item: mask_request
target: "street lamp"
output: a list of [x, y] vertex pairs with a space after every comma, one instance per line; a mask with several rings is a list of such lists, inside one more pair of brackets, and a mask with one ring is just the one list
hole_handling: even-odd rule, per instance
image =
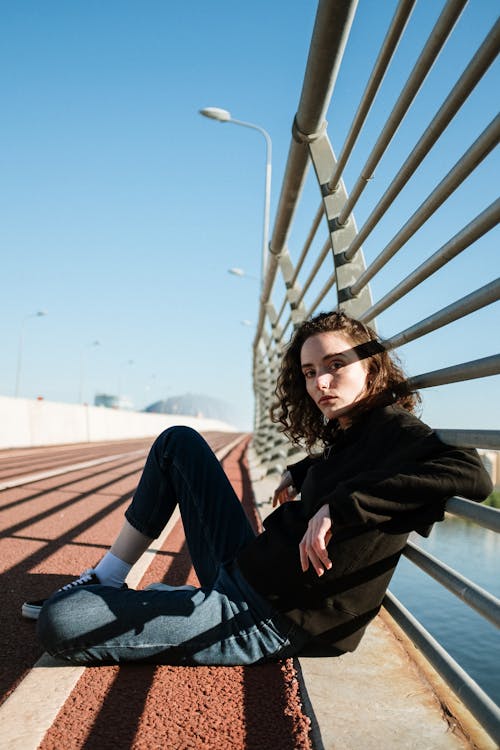
[[19, 395], [21, 374], [23, 354], [24, 342], [24, 331], [26, 322], [31, 318], [38, 317], [42, 317], [48, 314], [46, 310], [42, 310], [35, 313], [27, 315], [22, 321], [21, 325], [18, 350], [17, 367], [16, 375], [15, 394], [17, 398]]
[[263, 286], [265, 275], [269, 236], [270, 203], [272, 144], [271, 139], [267, 131], [263, 128], [255, 124], [239, 120], [232, 118], [230, 112], [220, 108], [210, 107], [199, 110], [200, 114], [208, 118], [216, 120], [220, 122], [227, 122], [256, 130], [264, 136], [266, 143], [266, 165], [265, 188], [264, 218], [262, 255], [261, 268], [261, 286]]
[[237, 276], [241, 278], [247, 278], [258, 281], [257, 277], [253, 276], [254, 275], [249, 274], [242, 269], [240, 268], [229, 268], [227, 273]]

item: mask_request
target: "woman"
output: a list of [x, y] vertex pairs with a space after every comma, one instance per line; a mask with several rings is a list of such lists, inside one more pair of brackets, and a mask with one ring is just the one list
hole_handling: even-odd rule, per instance
[[[370, 328], [340, 312], [318, 315], [297, 328], [285, 353], [278, 382], [273, 417], [295, 444], [304, 444], [311, 455], [287, 469], [273, 499], [279, 506], [266, 520], [264, 533], [255, 536], [238, 500], [212, 451], [197, 433], [185, 427], [170, 428], [155, 441], [119, 537], [98, 565], [44, 602], [25, 602], [23, 614], [36, 618], [41, 608], [38, 634], [48, 653], [81, 665], [137, 660], [175, 664], [250, 664], [305, 653], [339, 654], [357, 647], [366, 626], [377, 612], [410, 530], [426, 533], [433, 522], [443, 518], [445, 500], [456, 493], [480, 502], [491, 492], [491, 483], [476, 451], [449, 447], [411, 413], [418, 402], [418, 395], [405, 392], [404, 376]], [[173, 588], [160, 583], [144, 591], [128, 590], [123, 582], [129, 570], [166, 524], [178, 502], [190, 552], [202, 588]], [[301, 499], [290, 502], [300, 491]]]

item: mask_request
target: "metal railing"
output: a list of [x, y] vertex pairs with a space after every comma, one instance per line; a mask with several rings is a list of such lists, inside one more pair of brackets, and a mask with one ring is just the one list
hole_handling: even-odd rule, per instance
[[[345, 52], [348, 66], [349, 36], [357, 8], [356, 0], [320, 0], [311, 42], [298, 109], [292, 125], [292, 138], [266, 264], [254, 347], [255, 451], [270, 470], [281, 470], [293, 450], [269, 417], [282, 350], [295, 325], [321, 309], [341, 308], [353, 316], [377, 326], [376, 317], [432, 279], [432, 299], [439, 299], [434, 275], [493, 230], [500, 220], [500, 198], [484, 194], [483, 206], [477, 216], [463, 224], [462, 216], [448, 212], [448, 239], [374, 302], [370, 283], [451, 198], [491, 155], [500, 138], [500, 115], [483, 124], [478, 107], [475, 126], [480, 135], [471, 139], [468, 128], [463, 128], [460, 156], [425, 196], [420, 186], [413, 192], [413, 209], [399, 230], [379, 249], [370, 247], [372, 259], [367, 266], [361, 247], [405, 190], [409, 191], [415, 174], [490, 69], [500, 50], [500, 20], [494, 23], [459, 76], [451, 69], [449, 90], [381, 195], [375, 197], [371, 211], [358, 230], [353, 213], [365, 189], [369, 195], [374, 172], [427, 79], [433, 63], [451, 40], [468, 0], [448, 0], [423, 44], [420, 53], [361, 168], [348, 195], [343, 179], [359, 138], [382, 91], [385, 75], [397, 62], [397, 48], [410, 24], [416, 0], [399, 1], [338, 157], [334, 154], [325, 120]], [[500, 712], [493, 702], [389, 593], [386, 608], [420, 648], [492, 737], [500, 742]], [[500, 300], [500, 278], [488, 282], [383, 340], [389, 349], [419, 340]], [[500, 601], [427, 553], [409, 544], [405, 552], [407, 557], [496, 625], [500, 624]], [[500, 374], [500, 354], [494, 354], [454, 364], [410, 377], [410, 386], [422, 389]], [[301, 249], [295, 253], [290, 249], [291, 232], [300, 207], [310, 164], [313, 168], [320, 201]], [[437, 430], [446, 443], [500, 450], [500, 430]], [[455, 497], [447, 503], [447, 511], [499, 532], [500, 512]], [[491, 332], [499, 330], [498, 320], [490, 319]]]

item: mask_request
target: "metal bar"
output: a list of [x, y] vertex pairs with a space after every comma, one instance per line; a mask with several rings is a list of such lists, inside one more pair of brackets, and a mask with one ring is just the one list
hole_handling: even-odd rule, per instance
[[[323, 125], [357, 5], [357, 0], [343, 0], [333, 3], [328, 0], [320, 0], [315, 21], [299, 104], [295, 120], [297, 130], [306, 137], [316, 134]], [[305, 177], [309, 158], [306, 138], [302, 142], [294, 138], [291, 143], [271, 244], [273, 253], [280, 253], [286, 243], [292, 219]]]
[[351, 193], [338, 218], [339, 224], [346, 222], [368, 182], [372, 177], [376, 167], [402, 121], [452, 30], [468, 0], [448, 0], [429, 37], [378, 139]]
[[[286, 168], [270, 245], [271, 254], [262, 291], [262, 303], [266, 303], [271, 293], [278, 265], [277, 257], [284, 249], [298, 201], [305, 179], [309, 162], [309, 153], [306, 140], [301, 141], [298, 134], [313, 136], [318, 133], [323, 125], [357, 5], [357, 0], [339, 0], [333, 3], [328, 0], [320, 0], [317, 12], [299, 105], [295, 120], [295, 132], [291, 142]], [[255, 352], [264, 321], [264, 311], [261, 305], [254, 343]]]
[[384, 346], [388, 349], [396, 348], [428, 333], [451, 323], [482, 308], [499, 300], [500, 296], [500, 278], [499, 278], [444, 308], [414, 325], [384, 341]]
[[483, 527], [499, 533], [500, 531], [500, 509], [498, 509], [478, 504], [464, 498], [458, 497], [453, 497], [448, 500], [446, 504], [446, 511], [452, 514], [465, 519], [470, 520]]
[[450, 591], [465, 603], [497, 627], [500, 627], [500, 600], [441, 561], [426, 551], [422, 550], [411, 542], [408, 542], [402, 554]]
[[285, 332], [292, 323], [292, 319], [290, 315], [283, 327], [283, 333]]
[[329, 278], [316, 298], [308, 310], [307, 316], [310, 317], [317, 308], [331, 288], [335, 285], [336, 281], [336, 275], [334, 272]]
[[[297, 283], [293, 283], [292, 279], [294, 275], [294, 267], [288, 252], [280, 254], [279, 263], [283, 279], [286, 289], [286, 299], [288, 300], [293, 320], [302, 320], [305, 315], [305, 309], [302, 303], [303, 293], [300, 287]], [[278, 323], [278, 316], [274, 313], [275, 317], [274, 323], [275, 329]]]
[[462, 183], [499, 142], [500, 134], [500, 115], [497, 115], [489, 125], [431, 193], [362, 275], [351, 287], [352, 294], [358, 294], [373, 277], [392, 257]]
[[388, 209], [459, 110], [470, 94], [489, 68], [499, 53], [500, 35], [500, 18], [493, 27], [463, 73], [430, 123], [391, 183], [362, 227], [346, 253], [347, 258], [352, 258], [358, 249]]
[[418, 267], [380, 300], [363, 313], [360, 317], [362, 321], [366, 322], [371, 320], [389, 307], [467, 248], [500, 222], [500, 197], [460, 231]]
[[376, 96], [415, 5], [416, 0], [400, 0], [378, 56], [342, 149], [329, 183], [330, 190], [335, 190], [364, 123]]
[[448, 444], [466, 448], [469, 447], [496, 450], [500, 450], [500, 430], [450, 429], [436, 429], [435, 432], [442, 441]]
[[500, 709], [445, 650], [398, 600], [391, 592], [387, 592], [384, 601], [385, 608], [402, 629], [450, 686], [487, 732], [496, 742], [500, 742]]
[[[345, 141], [339, 158], [328, 186], [332, 192], [336, 190], [344, 168], [352, 151], [381, 84], [384, 78], [385, 74], [417, 0], [400, 0], [382, 47], [378, 56], [371, 75]], [[310, 245], [319, 225], [324, 212], [323, 204], [319, 205], [313, 224], [296, 268], [297, 275], [303, 263]]]
[[323, 124], [336, 80], [358, 3], [357, 0], [320, 0], [316, 16], [296, 119], [299, 130], [307, 135], [316, 133]]
[[324, 262], [331, 249], [331, 244], [329, 239], [328, 239], [321, 250], [319, 255], [317, 259], [306, 280], [301, 293], [299, 296], [298, 301], [302, 301], [305, 295], [315, 278], [317, 273]]
[[282, 328], [280, 333], [279, 338], [274, 339], [269, 343], [267, 351], [269, 355], [274, 354], [274, 349], [277, 347], [282, 346], [285, 334], [288, 328], [292, 324], [292, 319], [290, 315], [286, 322]]
[[283, 300], [282, 304], [277, 314], [277, 317], [278, 321], [280, 320], [282, 315], [287, 307], [288, 301], [287, 297], [285, 296]]
[[295, 273], [292, 280], [294, 284], [301, 269], [308, 252], [324, 214], [323, 205], [321, 203], [313, 220], [313, 223], [305, 242], [302, 252], [295, 268]]
[[422, 374], [412, 377], [407, 380], [408, 388], [415, 389], [430, 387], [500, 374], [500, 354], [479, 359]]

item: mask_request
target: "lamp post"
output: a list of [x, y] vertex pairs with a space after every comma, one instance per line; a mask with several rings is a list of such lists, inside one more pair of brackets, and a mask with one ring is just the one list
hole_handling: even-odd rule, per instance
[[255, 124], [235, 119], [231, 115], [229, 111], [220, 108], [210, 107], [199, 110], [200, 114], [204, 116], [224, 123], [227, 122], [256, 130], [264, 136], [266, 144], [266, 164], [265, 187], [264, 217], [262, 254], [261, 267], [261, 287], [263, 286], [265, 276], [269, 237], [270, 201], [272, 158], [272, 142], [268, 132], [263, 128]]
[[47, 316], [48, 312], [44, 310], [42, 310], [26, 316], [23, 320], [22, 319], [18, 349], [17, 368], [16, 373], [15, 396], [18, 397], [19, 395], [21, 374], [23, 354], [24, 344], [24, 332], [26, 323], [30, 318]]

